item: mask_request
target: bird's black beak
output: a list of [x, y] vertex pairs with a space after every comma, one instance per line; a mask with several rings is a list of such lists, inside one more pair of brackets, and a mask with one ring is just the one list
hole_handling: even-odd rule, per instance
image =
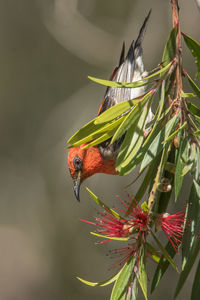
[[76, 198], [80, 203], [79, 190], [80, 192], [81, 178], [81, 171], [78, 171], [77, 179], [76, 177], [74, 180], [74, 193]]

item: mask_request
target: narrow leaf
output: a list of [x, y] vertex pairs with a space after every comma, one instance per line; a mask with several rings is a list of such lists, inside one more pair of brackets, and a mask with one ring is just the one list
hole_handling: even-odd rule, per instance
[[95, 236], [101, 237], [107, 239], [121, 241], [126, 241], [130, 240], [130, 237], [119, 237], [107, 236], [99, 234], [94, 232], [91, 232], [89, 233]]
[[195, 105], [189, 101], [187, 101], [187, 105], [188, 109], [192, 115], [199, 117], [200, 117], [200, 109]]
[[[156, 91], [150, 91], [142, 97], [131, 100], [120, 102], [120, 103], [113, 106], [101, 114], [96, 118], [94, 122], [95, 124], [99, 124], [111, 121], [124, 113], [128, 113], [130, 108], [131, 110], [133, 107], [134, 106], [141, 105], [140, 103], [146, 102], [148, 100], [148, 96], [150, 96]], [[138, 110], [142, 106], [138, 106]]]
[[[164, 257], [166, 256], [162, 256], [156, 269], [152, 282], [151, 289], [151, 294], [155, 290], [163, 276], [168, 268], [170, 264], [168, 260]], [[165, 248], [165, 249], [173, 259], [174, 255], [175, 257], [176, 252], [172, 246], [170, 242], [168, 242]]]
[[110, 138], [111, 138], [115, 131], [115, 129], [111, 130], [110, 132], [103, 134], [98, 138], [91, 142], [83, 146], [83, 149], [87, 149], [88, 148], [99, 144], [102, 143]]
[[182, 265], [183, 270], [182, 271], [179, 278], [175, 293], [175, 297], [178, 295], [184, 284], [198, 255], [200, 250], [200, 238], [197, 238], [200, 215], [200, 187], [198, 183], [194, 180], [193, 183], [191, 190], [186, 212], [185, 230], [183, 238], [182, 253], [183, 260]]
[[140, 248], [139, 265], [139, 281], [142, 291], [144, 295], [145, 299], [147, 299], [147, 281], [146, 264], [146, 255], [145, 246], [143, 243]]
[[143, 144], [143, 148], [145, 146], [151, 137], [154, 132], [154, 131], [156, 128], [160, 117], [163, 109], [165, 96], [165, 81], [163, 81], [161, 87], [160, 99], [159, 103], [158, 112], [156, 116], [156, 120], [154, 124], [152, 129], [145, 140]]
[[90, 76], [88, 76], [89, 79], [101, 85], [107, 86], [108, 87], [125, 88], [135, 88], [149, 84], [148, 79], [155, 77], [159, 75], [163, 75], [170, 67], [172, 63], [169, 60], [168, 64], [163, 67], [158, 71], [157, 71], [152, 74], [137, 81], [133, 82], [118, 82], [101, 79]]
[[164, 65], [166, 65], [171, 61], [172, 61], [175, 56], [176, 43], [177, 29], [178, 28], [174, 27], [171, 32], [168, 39], [164, 49], [163, 57], [162, 58], [162, 63], [163, 61]]
[[[157, 135], [163, 127], [163, 123], [162, 120], [160, 120], [157, 125], [153, 133], [148, 141], [145, 146], [140, 148], [140, 150], [136, 155], [134, 159], [134, 160], [131, 161], [129, 165], [128, 165], [122, 169], [121, 170], [120, 164], [123, 159], [123, 151], [126, 151], [126, 148], [123, 148], [123, 145], [129, 145], [130, 141], [126, 140], [126, 137], [128, 140], [128, 138], [127, 134], [130, 132], [128, 131], [125, 137], [125, 139], [120, 150], [117, 161], [116, 168], [120, 173], [118, 174], [121, 176], [127, 175], [129, 173], [135, 168], [138, 166], [138, 165], [143, 159], [151, 144]], [[130, 133], [130, 140], [132, 136]]]
[[151, 233], [155, 241], [162, 252], [164, 256], [173, 267], [177, 272], [179, 272], [177, 267], [174, 262], [172, 258], [166, 249], [165, 249], [157, 238], [155, 234], [154, 234], [152, 230], [151, 229]]
[[148, 114], [149, 108], [149, 104], [147, 108], [147, 106], [144, 107], [141, 115], [138, 122], [134, 132], [133, 133], [130, 143], [127, 148], [126, 153], [124, 153], [124, 159], [121, 164], [122, 169], [124, 167], [125, 167], [133, 160], [141, 146], [144, 138], [144, 132], [146, 120]]
[[167, 139], [162, 142], [162, 144], [164, 144], [171, 140], [185, 127], [186, 127], [187, 123], [186, 120], [180, 127], [169, 136], [168, 137]]
[[144, 96], [142, 100], [136, 105], [135, 106], [130, 112], [121, 124], [115, 133], [112, 139], [111, 144], [122, 136], [123, 133], [129, 128], [130, 128], [133, 123], [135, 123], [135, 122], [140, 115], [144, 108], [144, 106], [151, 96], [152, 95], [148, 93], [148, 94]]
[[[159, 159], [155, 159], [149, 166], [145, 176], [143, 180], [143, 182], [140, 186], [135, 196], [136, 201], [137, 201], [138, 204], [144, 195], [147, 189], [150, 184], [153, 177], [155, 173], [159, 163]], [[134, 206], [135, 205], [135, 201], [132, 201], [129, 206], [127, 210], [126, 215], [128, 215], [128, 214]]]
[[129, 259], [125, 264], [122, 269], [116, 281], [112, 291], [111, 298], [110, 300], [120, 300], [124, 293], [126, 293], [128, 283], [129, 283], [130, 276], [132, 275], [133, 270], [136, 259], [135, 255], [129, 258]]
[[107, 80], [102, 79], [90, 76], [88, 76], [88, 80], [89, 79], [94, 82], [104, 86], [110, 87], [121, 88], [135, 88], [143, 86], [148, 84], [149, 83], [143, 80], [145, 79], [138, 80], [140, 81], [130, 82], [118, 82]]
[[181, 290], [189, 274], [196, 259], [199, 253], [200, 249], [200, 238], [197, 238], [195, 239], [186, 263], [182, 272], [181, 272], [177, 286], [176, 285], [175, 298], [176, 298]]
[[185, 73], [190, 84], [192, 88], [196, 95], [200, 98], [200, 89], [195, 83], [186, 71], [183, 72]]
[[194, 132], [195, 137], [196, 136], [200, 136], [200, 130], [198, 130]]
[[85, 284], [93, 287], [99, 286], [102, 287], [110, 284], [117, 280], [118, 276], [119, 277], [121, 270], [118, 272], [113, 276], [108, 279], [101, 282], [91, 282], [83, 279], [79, 277], [76, 278]]
[[141, 165], [140, 171], [141, 171], [158, 155], [161, 151], [163, 147], [162, 142], [167, 139], [167, 138], [171, 133], [173, 129], [176, 124], [177, 118], [178, 120], [179, 115], [175, 115], [172, 119], [169, 120], [165, 126], [158, 134], [149, 147], [145, 155]]
[[99, 129], [100, 127], [99, 125], [99, 127], [94, 124], [94, 119], [85, 125], [72, 136], [68, 141], [68, 143], [73, 144], [75, 143], [84, 137], [89, 136], [91, 132]]
[[[116, 120], [112, 121], [108, 123], [104, 123], [99, 125], [95, 125], [95, 123], [93, 128], [89, 128], [90, 131], [87, 136], [86, 133], [88, 132], [88, 128], [85, 127], [85, 130], [82, 130], [82, 128], [75, 134], [73, 139], [70, 141], [71, 145], [71, 146], [76, 147], [80, 145], [82, 145], [94, 140], [100, 138], [105, 134], [110, 134], [111, 137], [113, 133], [114, 133], [116, 129], [123, 121], [125, 117], [126, 116], [122, 116], [122, 117]], [[76, 139], [79, 138], [78, 140]]]
[[125, 219], [123, 218], [116, 212], [110, 208], [99, 199], [89, 188], [86, 188], [86, 189], [94, 200], [96, 200], [94, 201], [104, 209], [110, 213], [111, 214], [118, 219]]
[[180, 92], [181, 97], [186, 98], [191, 98], [196, 97], [196, 95], [192, 93], [186, 93], [182, 91], [181, 94]]
[[179, 193], [180, 192], [183, 180], [182, 172], [185, 165], [185, 164], [182, 159], [183, 154], [187, 145], [187, 138], [183, 139], [185, 140], [180, 139], [179, 149], [178, 147], [177, 151], [178, 151], [176, 162], [175, 177], [174, 176], [175, 184], [174, 182], [175, 196], [175, 201], [177, 200]]
[[134, 126], [136, 126], [138, 119], [138, 117], [135, 110], [136, 107], [134, 107], [133, 110], [131, 110], [119, 127], [116, 131], [111, 141], [111, 145], [113, 143], [121, 137], [125, 131], [129, 128], [134, 124]]
[[187, 207], [185, 218], [186, 219], [183, 239], [182, 252], [182, 265], [183, 269], [184, 269], [190, 255], [191, 251], [191, 250], [196, 239], [197, 232], [199, 224], [200, 214], [200, 186], [195, 182], [197, 181], [193, 181], [188, 202]]
[[183, 36], [186, 44], [194, 57], [195, 57], [195, 62], [197, 66], [197, 71], [198, 69], [196, 76], [197, 77], [199, 77], [200, 75], [200, 47], [199, 43], [189, 36], [183, 33], [182, 34]]
[[197, 300], [199, 298], [200, 292], [200, 259], [199, 261], [196, 272], [192, 288], [191, 300]]

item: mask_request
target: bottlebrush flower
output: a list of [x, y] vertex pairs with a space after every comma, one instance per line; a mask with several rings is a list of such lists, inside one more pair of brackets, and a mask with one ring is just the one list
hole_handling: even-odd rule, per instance
[[157, 220], [157, 226], [160, 227], [160, 226], [171, 243], [173, 247], [176, 252], [178, 251], [178, 248], [182, 241], [183, 233], [184, 232], [183, 227], [185, 216], [185, 210], [183, 210], [179, 212], [171, 215], [167, 213], [165, 213], [159, 216], [159, 217]]
[[[132, 230], [136, 231], [138, 233], [138, 237], [141, 234], [143, 238], [144, 241], [145, 239], [145, 232], [149, 231], [149, 224], [151, 220], [151, 217], [148, 212], [143, 210], [139, 205], [136, 200], [135, 198], [131, 199], [131, 198], [128, 194], [128, 196], [130, 203], [129, 205], [127, 205], [122, 201], [121, 201], [123, 205], [126, 209], [126, 211], [121, 209], [118, 209], [121, 211], [127, 214], [129, 219], [129, 224], [133, 225], [132, 226]], [[130, 204], [132, 203], [134, 204], [130, 206]]]
[[[95, 218], [97, 222], [91, 222], [86, 220], [80, 219], [82, 221], [90, 224], [95, 225], [101, 228], [97, 230], [98, 233], [104, 235], [108, 237], [127, 237], [130, 233], [130, 232], [132, 225], [127, 223], [129, 222], [125, 219], [119, 219], [113, 215], [108, 211], [108, 212], [103, 213], [99, 212], [97, 213], [101, 216], [99, 217], [95, 217]], [[104, 243], [110, 241], [109, 239], [97, 243]]]
[[[133, 244], [122, 248], [111, 250], [109, 251], [108, 255], [109, 255], [111, 259], [117, 259], [117, 261], [111, 265], [110, 269], [121, 267], [126, 263], [131, 256], [137, 256], [138, 258], [139, 253], [139, 249], [138, 251], [137, 247], [136, 243]], [[136, 262], [135, 267], [137, 263], [138, 265], [138, 262]]]
[[[80, 219], [81, 221], [100, 227], [97, 231], [98, 233], [107, 237], [116, 237], [118, 238], [123, 237], [127, 237], [132, 234], [137, 233], [137, 238], [140, 234], [145, 241], [145, 232], [149, 230], [150, 217], [149, 213], [143, 210], [135, 201], [134, 206], [129, 209], [131, 202], [132, 204], [132, 199], [129, 197], [130, 202], [128, 206], [124, 201], [120, 200], [123, 205], [125, 209], [115, 209], [122, 212], [127, 215], [123, 218], [119, 218], [115, 215], [109, 210], [103, 213], [99, 212], [97, 213], [101, 216], [95, 218], [96, 222], [91, 222], [86, 220]], [[97, 243], [102, 243], [110, 241], [110, 239], [105, 240]]]

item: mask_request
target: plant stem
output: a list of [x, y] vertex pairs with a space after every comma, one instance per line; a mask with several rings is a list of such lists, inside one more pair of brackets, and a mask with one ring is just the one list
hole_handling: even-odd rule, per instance
[[179, 9], [178, 0], [171, 0], [172, 6], [172, 17], [173, 25], [174, 29], [175, 27], [177, 28], [176, 47], [175, 57], [177, 62], [176, 69], [175, 83], [176, 91], [176, 99], [175, 97], [173, 108], [174, 106], [174, 113], [177, 113], [182, 110], [181, 109], [182, 105], [181, 100], [185, 101], [183, 100], [185, 99], [181, 99], [181, 93], [183, 89], [182, 78], [182, 54], [181, 39], [181, 35], [179, 17]]

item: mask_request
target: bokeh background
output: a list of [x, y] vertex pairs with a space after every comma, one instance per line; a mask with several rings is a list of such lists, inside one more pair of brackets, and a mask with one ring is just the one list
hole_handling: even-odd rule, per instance
[[[171, 27], [171, 13], [169, 1], [162, 0], [112, 0], [106, 1], [84, 0], [0, 0], [0, 7], [0, 124], [0, 269], [0, 300], [47, 300], [108, 299], [112, 287], [98, 288], [86, 287], [74, 277], [79, 276], [92, 281], [101, 281], [113, 274], [107, 270], [112, 263], [105, 253], [114, 247], [110, 244], [99, 246], [95, 245], [95, 237], [89, 237], [90, 225], [80, 223], [79, 218], [90, 219], [96, 214], [96, 208], [85, 189], [86, 183], [98, 196], [111, 205], [116, 205], [115, 194], [125, 198], [124, 186], [135, 177], [136, 173], [124, 178], [104, 175], [96, 175], [83, 184], [81, 194], [81, 204], [77, 203], [73, 194], [72, 183], [66, 164], [66, 140], [85, 123], [95, 116], [104, 94], [104, 88], [88, 81], [87, 74], [107, 79], [118, 61], [122, 41], [129, 43], [135, 38], [142, 23], [150, 8], [152, 8], [152, 14], [143, 44], [146, 69], [150, 70], [160, 63], [165, 42]], [[195, 1], [180, 0], [182, 29], [200, 42], [200, 14]], [[150, 299], [172, 299], [177, 275], [170, 267], [159, 287]], [[185, 67], [191, 75], [195, 74], [195, 66], [189, 52], [183, 48]], [[193, 272], [178, 299], [189, 300]], [[188, 195], [189, 182], [185, 183], [181, 198], [175, 208], [181, 207]], [[134, 194], [138, 186], [138, 182], [130, 188], [129, 192]], [[156, 267], [149, 264], [149, 278]]]

